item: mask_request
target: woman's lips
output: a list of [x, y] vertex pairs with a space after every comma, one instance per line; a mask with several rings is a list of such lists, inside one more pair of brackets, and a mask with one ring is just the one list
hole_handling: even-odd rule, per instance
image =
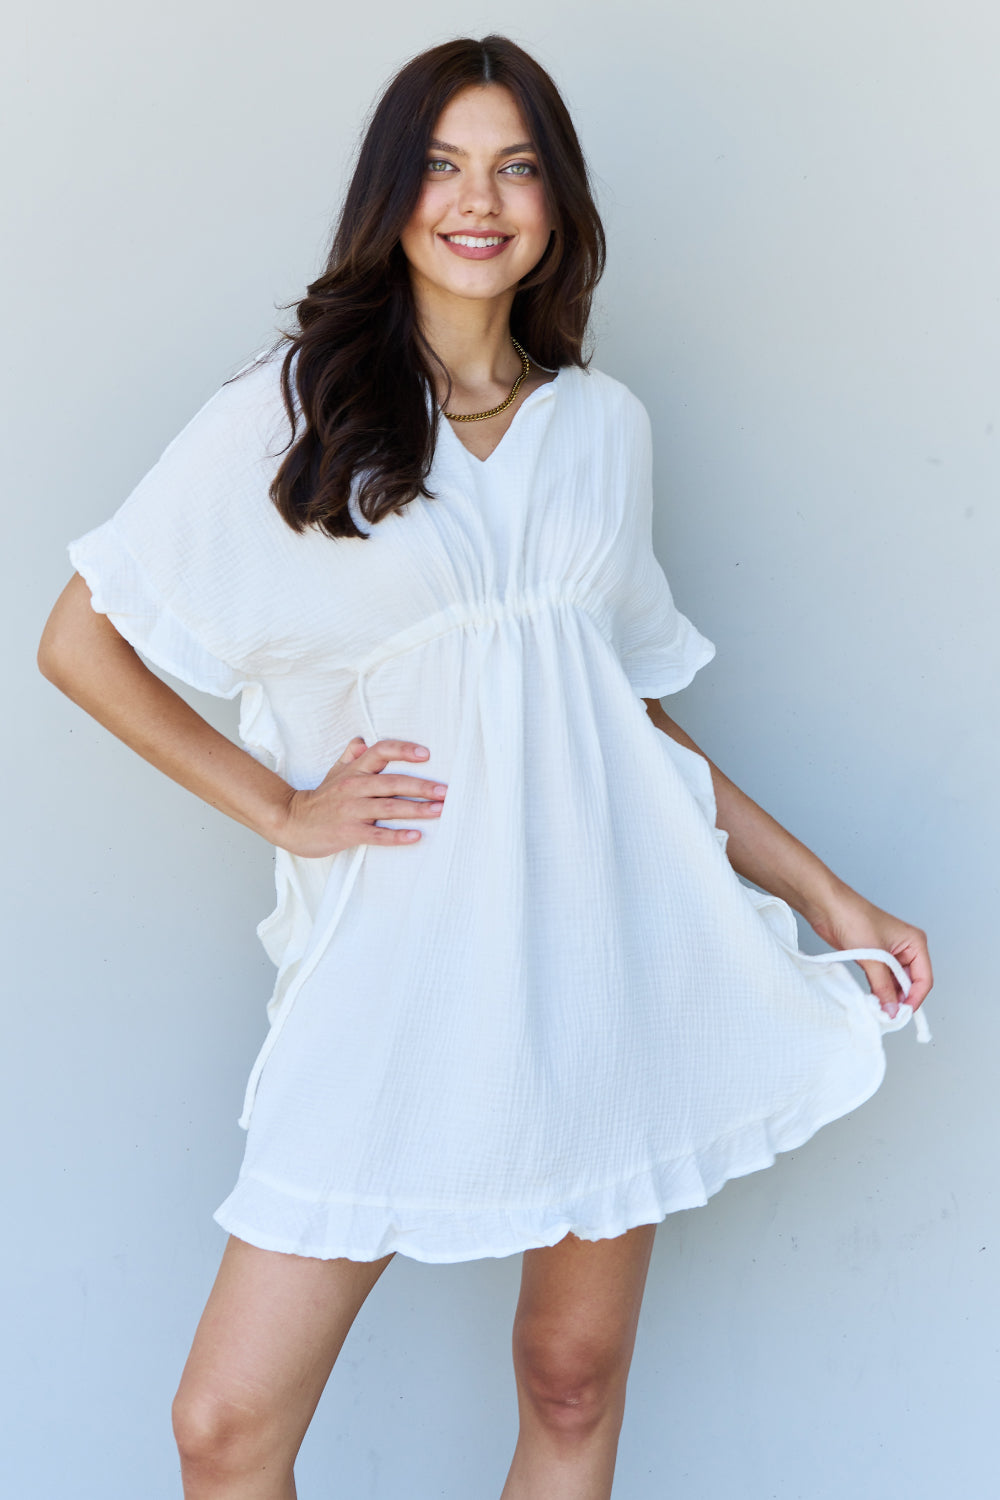
[[[507, 236], [499, 244], [479, 246], [460, 244], [442, 234], [440, 237], [449, 250], [463, 258], [477, 260], [482, 260], [494, 258], [506, 249], [513, 236]], [[474, 239], [493, 238], [495, 236], [482, 236], [470, 235], [463, 233], [462, 238]]]

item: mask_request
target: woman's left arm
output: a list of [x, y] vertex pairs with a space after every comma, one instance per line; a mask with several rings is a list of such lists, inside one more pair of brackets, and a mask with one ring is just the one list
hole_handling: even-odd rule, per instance
[[[728, 833], [727, 854], [737, 873], [785, 901], [800, 913], [824, 941], [836, 950], [871, 946], [891, 953], [909, 970], [912, 986], [906, 1002], [916, 1011], [932, 987], [933, 979], [925, 932], [878, 908], [844, 883], [811, 851], [735, 785], [664, 711], [658, 699], [642, 700], [654, 725], [680, 744], [702, 756], [710, 765], [717, 806], [718, 826]], [[861, 962], [874, 995], [888, 1014], [895, 1015], [901, 996], [895, 979], [887, 965], [865, 960]]]

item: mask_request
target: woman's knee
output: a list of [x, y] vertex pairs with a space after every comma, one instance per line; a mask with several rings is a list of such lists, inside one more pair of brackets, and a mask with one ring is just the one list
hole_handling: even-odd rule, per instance
[[585, 1434], [616, 1412], [621, 1418], [629, 1361], [630, 1349], [577, 1335], [563, 1337], [520, 1326], [514, 1332], [514, 1361], [518, 1385], [539, 1419], [547, 1426], [567, 1434]]
[[273, 1456], [275, 1433], [251, 1404], [241, 1404], [212, 1392], [182, 1384], [174, 1399], [172, 1410], [173, 1431], [183, 1466], [190, 1469], [221, 1474], [237, 1474], [257, 1466], [269, 1456]]

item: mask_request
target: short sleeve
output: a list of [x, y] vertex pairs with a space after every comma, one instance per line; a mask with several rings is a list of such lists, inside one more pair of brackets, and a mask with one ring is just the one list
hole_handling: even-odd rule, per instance
[[233, 698], [245, 684], [254, 625], [254, 596], [266, 578], [269, 529], [282, 524], [266, 493], [277, 462], [271, 455], [269, 438], [274, 432], [276, 380], [253, 364], [208, 399], [108, 520], [69, 544], [70, 561], [91, 590], [93, 608], [107, 617], [123, 637], [151, 663], [198, 690], [221, 697]]
[[190, 621], [174, 611], [166, 600], [162, 578], [157, 586], [145, 571], [113, 518], [69, 544], [70, 562], [89, 586], [93, 610], [106, 615], [121, 635], [152, 664], [198, 690], [221, 697], [233, 697], [239, 690], [242, 679], [234, 667], [213, 652]]
[[653, 550], [652, 533], [653, 498], [651, 426], [645, 407], [633, 396], [636, 408], [635, 439], [630, 467], [631, 481], [627, 524], [631, 529], [627, 551], [626, 591], [618, 622], [618, 653], [626, 674], [639, 697], [658, 698], [678, 691], [689, 684], [698, 670], [715, 656], [715, 647], [676, 607], [667, 578]]

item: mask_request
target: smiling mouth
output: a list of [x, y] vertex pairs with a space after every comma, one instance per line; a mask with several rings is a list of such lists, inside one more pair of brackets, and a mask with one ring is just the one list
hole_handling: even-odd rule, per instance
[[478, 249], [491, 248], [504, 243], [512, 237], [508, 235], [498, 235], [482, 236], [458, 233], [441, 236], [447, 242], [470, 248]]

